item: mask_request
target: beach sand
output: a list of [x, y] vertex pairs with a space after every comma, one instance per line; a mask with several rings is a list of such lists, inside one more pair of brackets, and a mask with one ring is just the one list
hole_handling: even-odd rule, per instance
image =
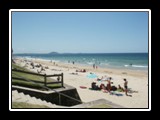
[[[14, 61], [21, 66], [25, 66], [25, 64], [29, 61], [35, 62], [33, 63], [35, 64], [39, 63], [44, 66], [48, 66], [50, 68], [48, 69], [44, 69], [46, 70], [42, 72], [47, 74], [47, 75], [51, 74], [64, 73], [64, 83], [65, 83], [72, 86], [76, 88], [82, 101], [84, 102], [88, 102], [99, 99], [105, 99], [122, 106], [126, 108], [148, 108], [148, 72], [146, 71], [139, 71], [133, 70], [104, 68], [93, 69], [93, 67], [84, 66], [76, 64], [68, 63], [63, 63], [57, 62], [46, 60], [37, 59], [31, 58], [33, 59], [28, 59], [24, 61], [24, 58], [18, 58]], [[87, 76], [90, 72], [95, 73], [100, 78], [103, 76], [111, 77], [114, 79], [110, 81], [117, 87], [120, 84], [123, 88], [124, 84], [124, 80], [122, 79], [126, 78], [128, 82], [128, 88], [130, 88], [135, 91], [138, 91], [138, 93], [127, 93], [133, 96], [132, 97], [126, 96], [124, 92], [116, 92], [122, 94], [123, 96], [110, 95], [109, 93], [105, 93], [102, 91], [98, 91], [90, 90], [91, 84], [93, 81], [97, 83], [98, 86], [102, 83], [107, 84], [107, 81], [96, 81], [96, 78], [88, 78]], [[76, 73], [77, 68], [78, 69], [86, 69], [86, 73], [78, 72], [77, 71], [78, 75], [70, 73]], [[37, 72], [37, 68], [33, 69], [29, 64], [26, 68], [31, 70], [32, 71]], [[79, 88], [81, 87], [79, 86], [83, 86], [88, 87], [85, 89]], [[40, 69], [39, 67], [38, 70]]]

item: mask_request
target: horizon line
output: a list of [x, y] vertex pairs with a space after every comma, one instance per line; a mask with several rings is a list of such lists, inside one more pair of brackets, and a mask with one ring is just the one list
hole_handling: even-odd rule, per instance
[[[80, 52], [74, 53], [70, 52], [62, 53], [56, 52], [52, 54], [105, 54], [107, 54], [105, 53], [110, 54], [114, 53], [112, 54], [116, 53], [114, 54], [119, 53], [149, 53], [147, 52], [98, 52], [92, 53], [86, 52], [88, 53]], [[51, 52], [47, 53], [12, 53], [15, 54], [51, 54], [53, 53]]]

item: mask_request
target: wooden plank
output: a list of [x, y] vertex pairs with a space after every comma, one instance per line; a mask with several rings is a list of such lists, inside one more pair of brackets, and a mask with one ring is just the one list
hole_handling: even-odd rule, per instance
[[46, 86], [47, 78], [46, 79], [46, 75], [45, 73], [44, 80], [44, 86]]
[[63, 88], [64, 86], [63, 81], [64, 77], [63, 79], [63, 72], [62, 75], [61, 82], [62, 80], [61, 84]]
[[40, 83], [44, 84], [44, 82], [32, 80], [28, 79], [29, 80], [24, 79], [24, 78], [12, 77], [12, 79], [15, 79], [23, 81], [31, 82]]
[[55, 77], [62, 76], [62, 74], [56, 74], [52, 75], [46, 75], [46, 77]]
[[17, 72], [25, 73], [34, 75], [43, 76], [45, 75], [41, 74], [31, 72], [25, 71], [14, 69], [12, 69], [12, 71]]
[[55, 84], [60, 83], [62, 82], [49, 82], [46, 84]]

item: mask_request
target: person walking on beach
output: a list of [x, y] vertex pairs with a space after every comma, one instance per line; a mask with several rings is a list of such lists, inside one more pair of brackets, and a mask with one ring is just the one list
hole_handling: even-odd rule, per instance
[[95, 69], [95, 64], [93, 64], [93, 69]]
[[132, 95], [128, 95], [128, 82], [124, 77], [124, 84], [125, 92], [126, 96], [128, 96], [132, 97]]

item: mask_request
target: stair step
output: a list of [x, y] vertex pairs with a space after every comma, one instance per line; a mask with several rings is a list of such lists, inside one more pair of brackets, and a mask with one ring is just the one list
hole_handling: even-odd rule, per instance
[[[13, 96], [12, 97], [12, 101], [16, 101], [17, 97]], [[20, 97], [19, 96], [19, 98], [20, 98]]]
[[16, 99], [20, 99], [21, 97], [18, 93], [16, 94], [12, 94], [12, 99], [14, 97]]
[[25, 102], [29, 101], [25, 98], [20, 98], [22, 99], [16, 99], [15, 102]]
[[31, 99], [27, 99], [29, 100], [28, 103], [35, 104], [36, 104], [36, 98], [34, 97], [29, 98]]
[[14, 94], [16, 94], [19, 92], [17, 90], [13, 90], [12, 92], [12, 96]]
[[22, 93], [19, 93], [19, 96], [24, 97], [25, 96], [24, 93], [20, 92]]
[[25, 94], [25, 96], [27, 100], [31, 98], [31, 96], [27, 94], [26, 96]]
[[38, 98], [37, 101], [36, 99], [37, 104], [43, 104], [42, 100]]
[[44, 105], [48, 104], [47, 103], [47, 102], [43, 100], [42, 103]]

